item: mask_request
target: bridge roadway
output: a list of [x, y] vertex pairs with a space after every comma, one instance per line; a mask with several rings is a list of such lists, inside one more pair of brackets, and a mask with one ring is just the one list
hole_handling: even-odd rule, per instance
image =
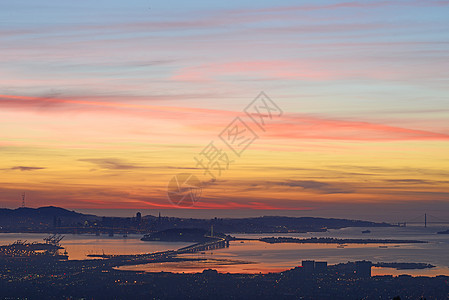
[[98, 255], [99, 257], [108, 258], [103, 261], [104, 265], [114, 266], [132, 264], [142, 264], [149, 263], [157, 261], [168, 261], [172, 259], [179, 254], [200, 252], [210, 250], [220, 249], [229, 247], [229, 240], [225, 238], [219, 238], [213, 237], [214, 240], [202, 243], [198, 243], [185, 247], [181, 248], [177, 250], [172, 250], [150, 253], [131, 255], [120, 255], [114, 256], [104, 255]]
[[192, 253], [210, 250], [225, 248], [229, 247], [229, 242], [230, 241], [225, 238], [215, 238], [216, 240], [204, 243], [199, 243], [182, 248], [181, 248], [177, 250], [177, 254], [188, 253]]

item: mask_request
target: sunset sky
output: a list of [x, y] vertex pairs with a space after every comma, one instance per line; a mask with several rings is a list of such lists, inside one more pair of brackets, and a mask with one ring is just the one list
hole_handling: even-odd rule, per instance
[[[22, 193], [26, 191], [28, 207], [52, 205], [68, 208], [132, 208], [141, 209], [174, 208], [167, 198], [167, 183], [176, 173], [193, 173], [204, 183], [202, 196], [193, 209], [315, 209], [321, 207], [375, 206], [382, 210], [383, 205], [403, 204], [407, 207], [431, 205], [449, 209], [449, 1], [416, 0], [396, 1], [112, 1], [0, 1], [0, 207], [14, 208], [20, 206]], [[238, 158], [218, 136], [238, 116], [259, 136]], [[211, 141], [234, 161], [214, 181], [194, 160]], [[262, 90], [284, 113], [268, 122], [264, 132], [243, 111]]]

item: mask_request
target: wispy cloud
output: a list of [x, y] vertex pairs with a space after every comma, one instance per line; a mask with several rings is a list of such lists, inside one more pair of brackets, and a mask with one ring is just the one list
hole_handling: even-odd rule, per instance
[[349, 188], [344, 184], [331, 183], [319, 181], [309, 180], [287, 180], [289, 181], [279, 183], [283, 186], [294, 187], [299, 187], [316, 191], [327, 194], [346, 193], [353, 193], [354, 191], [353, 189]]
[[436, 182], [427, 180], [417, 179], [389, 179], [384, 181], [394, 183], [401, 184], [436, 184]]
[[[140, 104], [138, 100], [130, 98], [120, 101], [120, 97], [104, 97], [99, 100], [92, 97], [64, 98], [55, 96], [41, 97], [35, 97], [11, 95], [0, 95], [0, 106], [21, 110], [54, 112], [63, 113], [71, 113], [73, 109], [98, 114], [98, 107], [102, 107], [101, 114], [120, 115], [131, 117], [145, 118], [151, 120], [170, 120], [174, 123], [181, 124], [188, 127], [195, 134], [204, 134], [204, 131], [213, 132], [219, 132], [231, 118], [235, 116], [240, 112], [216, 109], [208, 109], [178, 106], [171, 106]], [[327, 140], [376, 141], [395, 141], [432, 140], [449, 141], [449, 134], [441, 133], [427, 130], [413, 129], [385, 124], [369, 122], [351, 119], [352, 120], [338, 119], [325, 116], [287, 113], [279, 120], [267, 125], [267, 133], [263, 136], [277, 139], [298, 140]], [[443, 133], [444, 128], [438, 128], [439, 124], [435, 124], [436, 130], [440, 129]]]
[[376, 1], [364, 2], [350, 1], [340, 2], [329, 4], [316, 4], [306, 5], [284, 6], [275, 6], [264, 8], [235, 10], [234, 13], [285, 13], [299, 11], [328, 10], [344, 9], [363, 8], [373, 8], [391, 6], [442, 6], [449, 5], [449, 1], [424, 1], [420, 0], [410, 1], [397, 1]]
[[238, 185], [245, 187], [243, 191], [260, 191], [264, 189], [268, 189], [272, 187], [282, 187], [286, 190], [283, 191], [289, 192], [287, 188], [299, 188], [305, 190], [309, 190], [313, 192], [317, 192], [323, 194], [332, 194], [351, 193], [355, 192], [354, 188], [349, 185], [351, 184], [344, 183], [328, 182], [312, 180], [288, 180], [284, 181], [263, 181], [259, 183], [253, 183], [243, 182]]
[[93, 159], [79, 159], [79, 161], [87, 162], [92, 163], [103, 169], [116, 170], [122, 170], [137, 169], [146, 168], [143, 166], [129, 163], [117, 158], [103, 158], [95, 159], [97, 158]]
[[329, 119], [321, 117], [285, 115], [281, 121], [269, 125], [268, 135], [279, 138], [308, 139], [350, 140], [366, 141], [419, 140], [449, 140], [449, 134], [438, 133], [424, 130], [411, 129], [381, 124], [360, 121], [348, 120]]
[[15, 166], [10, 168], [4, 169], [1, 170], [13, 170], [26, 171], [30, 171], [46, 169], [45, 167], [38, 167], [22, 166]]

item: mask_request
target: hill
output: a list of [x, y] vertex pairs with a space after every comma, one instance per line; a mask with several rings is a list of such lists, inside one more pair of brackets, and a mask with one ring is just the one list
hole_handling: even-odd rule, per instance
[[252, 218], [224, 218], [202, 219], [180, 218], [164, 217], [160, 219], [152, 216], [145, 216], [144, 218], [156, 225], [157, 230], [173, 228], [199, 228], [209, 230], [212, 225], [217, 232], [230, 233], [275, 233], [298, 232], [312, 232], [325, 231], [329, 229], [338, 229], [348, 227], [385, 227], [393, 225], [385, 223], [380, 223], [365, 221], [329, 218], [307, 217], [296, 217], [268, 216]]
[[51, 232], [56, 231], [60, 233], [93, 233], [106, 232], [110, 234], [114, 232], [131, 233], [144, 233], [160, 231], [168, 229], [191, 228], [210, 230], [213, 225], [215, 232], [230, 233], [276, 233], [299, 232], [316, 232], [349, 227], [383, 227], [392, 225], [384, 223], [378, 223], [366, 221], [329, 218], [299, 217], [268, 216], [253, 218], [223, 218], [201, 219], [166, 217], [157, 217], [150, 215], [139, 218], [102, 217], [84, 214], [57, 207], [50, 206], [48, 207], [34, 208], [0, 209], [0, 231], [5, 232]]
[[72, 225], [77, 225], [82, 224], [87, 221], [91, 221], [100, 218], [96, 216], [83, 214], [73, 211], [65, 210], [67, 209], [51, 206], [46, 207], [34, 208], [22, 207], [24, 208], [10, 209], [0, 209], [0, 227], [1, 231], [40, 231], [63, 225], [67, 226]]

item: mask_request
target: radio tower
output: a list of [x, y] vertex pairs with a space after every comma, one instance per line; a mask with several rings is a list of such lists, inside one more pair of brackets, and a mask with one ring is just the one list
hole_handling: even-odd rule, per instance
[[23, 193], [22, 196], [22, 208], [26, 207], [25, 206], [25, 193]]

